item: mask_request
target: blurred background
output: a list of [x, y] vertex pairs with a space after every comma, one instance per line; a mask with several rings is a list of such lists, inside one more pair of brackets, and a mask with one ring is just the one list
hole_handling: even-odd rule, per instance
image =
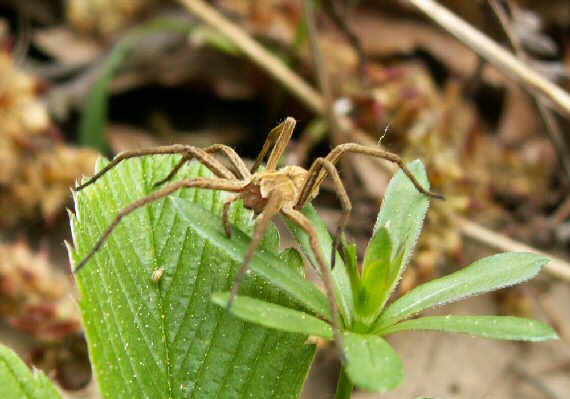
[[[437, 7], [419, 8], [421, 1], [323, 0], [315, 2], [315, 17], [305, 17], [301, 0], [218, 0], [214, 1], [104, 0], [2, 0], [0, 10], [0, 341], [15, 348], [29, 364], [42, 369], [72, 398], [98, 398], [91, 374], [64, 240], [71, 240], [66, 208], [72, 208], [70, 189], [80, 177], [92, 174], [98, 156], [112, 157], [120, 151], [176, 143], [206, 146], [217, 142], [233, 146], [244, 159], [255, 158], [271, 128], [290, 115], [299, 122], [284, 161], [306, 167], [342, 141], [380, 146], [411, 161], [419, 157], [426, 165], [433, 189], [446, 195], [447, 202], [433, 201], [423, 234], [399, 289], [404, 293], [418, 284], [453, 271], [481, 257], [503, 251], [545, 251], [553, 260], [541, 276], [530, 284], [439, 309], [431, 313], [507, 314], [537, 318], [556, 328], [560, 341], [537, 344], [508, 343], [432, 333], [406, 334], [390, 339], [405, 360], [406, 380], [400, 388], [382, 398], [420, 397], [567, 398], [570, 391], [570, 266], [567, 261], [570, 247], [570, 161], [568, 139], [570, 112], [570, 2], [563, 0], [447, 0], [437, 3], [459, 16], [453, 26], [442, 26]], [[391, 165], [364, 157], [347, 156], [339, 166], [354, 205], [347, 233], [363, 253], [387, 184], [395, 169]], [[333, 398], [338, 368], [334, 350], [322, 344], [307, 383], [304, 398]], [[335, 225], [341, 209], [329, 182], [314, 203], [330, 229]], [[491, 42], [514, 54], [513, 63], [501, 67], [494, 52], [484, 58], [477, 54]], [[486, 41], [470, 34], [460, 42], [451, 31], [466, 32], [465, 23], [483, 31]], [[227, 18], [241, 34], [225, 36], [224, 25], [207, 16]], [[242, 46], [252, 41], [264, 52], [258, 59]], [[356, 392], [354, 398], [372, 398], [378, 395]]]

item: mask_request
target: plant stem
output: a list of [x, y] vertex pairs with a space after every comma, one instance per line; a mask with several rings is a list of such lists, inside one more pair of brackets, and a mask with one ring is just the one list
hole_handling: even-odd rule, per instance
[[564, 116], [568, 117], [570, 113], [570, 95], [564, 90], [518, 59], [510, 52], [504, 49], [484, 34], [454, 14], [434, 0], [408, 0], [411, 4], [424, 13], [435, 22], [442, 27], [484, 58], [507, 77], [522, 83], [523, 87], [533, 94], [537, 93], [549, 99]]
[[349, 399], [351, 398], [354, 385], [346, 373], [344, 364], [341, 368], [337, 385], [336, 395], [336, 399]]

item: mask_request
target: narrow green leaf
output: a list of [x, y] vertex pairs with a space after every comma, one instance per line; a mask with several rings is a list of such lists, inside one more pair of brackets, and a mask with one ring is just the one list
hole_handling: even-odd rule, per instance
[[[393, 247], [403, 251], [401, 262], [393, 265], [394, 269], [389, 276], [386, 290], [387, 294], [386, 301], [395, 288], [403, 272], [412, 253], [420, 233], [429, 204], [429, 197], [419, 192], [408, 177], [400, 170], [390, 181], [386, 194], [374, 227], [374, 233], [382, 227], [387, 227], [389, 232]], [[408, 164], [408, 168], [424, 188], [429, 189], [429, 183], [425, 169], [421, 161], [417, 160]], [[396, 257], [399, 251], [393, 251], [392, 258]]]
[[355, 310], [363, 319], [371, 321], [380, 313], [381, 307], [381, 302], [384, 297], [389, 270], [392, 248], [389, 232], [384, 226], [376, 231], [368, 246], [363, 262], [362, 287], [358, 297], [355, 301]]
[[533, 341], [541, 341], [553, 339], [557, 339], [558, 337], [555, 331], [544, 323], [524, 318], [508, 316], [449, 316], [435, 316], [423, 317], [416, 319], [404, 321], [380, 331], [379, 334], [383, 336], [399, 332], [420, 330], [449, 332], [454, 333], [463, 333], [488, 338], [506, 340]]
[[304, 261], [301, 255], [297, 249], [293, 248], [287, 248], [278, 255], [281, 262], [285, 263], [290, 268], [294, 270], [296, 269], [297, 273], [305, 279], [305, 274]]
[[103, 64], [101, 74], [90, 93], [88, 97], [81, 116], [79, 131], [79, 138], [80, 144], [97, 149], [102, 152], [106, 150], [106, 139], [105, 132], [107, 123], [108, 101], [108, 87], [112, 79], [132, 48], [143, 38], [159, 32], [167, 31], [188, 32], [192, 27], [186, 22], [171, 18], [158, 18], [142, 26], [133, 32], [125, 36], [113, 49]]
[[223, 53], [233, 56], [237, 57], [242, 55], [242, 52], [239, 47], [234, 44], [234, 41], [218, 31], [207, 28], [201, 30], [201, 41], [207, 44]]
[[[156, 201], [124, 218], [96, 255], [76, 277], [81, 297], [79, 303], [89, 344], [90, 356], [103, 398], [190, 398], [298, 397], [315, 352], [314, 345], [305, 345], [306, 337], [270, 329], [240, 320], [211, 302], [211, 293], [230, 290], [245, 251], [241, 246], [237, 261], [219, 248], [220, 244], [207, 238], [187, 223], [184, 216], [180, 215], [170, 199]], [[75, 248], [69, 252], [74, 264], [84, 257], [121, 209], [155, 190], [154, 184], [167, 175], [181, 157], [175, 156], [155, 156], [126, 160], [96, 183], [75, 195], [76, 213], [71, 219]], [[226, 193], [210, 190], [186, 189], [171, 195], [193, 203], [196, 218], [217, 214], [211, 223], [218, 223]], [[252, 272], [243, 281], [240, 293], [269, 302], [291, 306], [291, 299]], [[240, 202], [231, 207], [230, 216], [236, 235], [251, 234], [253, 229], [252, 212], [245, 210]], [[273, 226], [262, 242], [263, 252], [280, 267], [288, 268], [276, 254], [279, 249], [277, 229]], [[199, 176], [212, 177], [211, 173], [196, 162], [184, 167], [178, 174], [179, 179]], [[153, 272], [161, 267], [164, 271], [159, 282], [152, 281]], [[291, 265], [292, 274], [299, 274], [299, 265]]]
[[399, 278], [399, 274], [404, 257], [405, 253], [404, 254], [405, 249], [404, 246], [401, 246], [396, 250], [391, 251], [396, 253], [392, 255], [392, 258], [388, 267], [388, 272], [387, 281], [385, 287], [382, 291], [381, 297], [378, 301], [378, 312], [376, 317], [381, 313], [384, 308], [397, 284]]
[[376, 231], [370, 241], [366, 250], [363, 262], [363, 279], [367, 272], [367, 269], [379, 261], [386, 263], [390, 260], [392, 251], [392, 244], [388, 228], [383, 226]]
[[[324, 294], [313, 284], [303, 276], [283, 262], [271, 251], [264, 250], [263, 245], [257, 252], [250, 264], [250, 270], [265, 278], [275, 286], [280, 288], [301, 304], [317, 314], [325, 317], [330, 320], [330, 306]], [[236, 262], [242, 261], [252, 239], [237, 228], [233, 228], [232, 237], [228, 238], [223, 227], [223, 223], [221, 217], [212, 214], [189, 201], [179, 198], [169, 198], [173, 205], [185, 222], [203, 238], [208, 240], [214, 246]]]
[[361, 389], [378, 392], [385, 392], [393, 389], [400, 384], [403, 379], [403, 366], [400, 358], [393, 348], [383, 339], [374, 335], [362, 335], [348, 332], [344, 332], [343, 337], [344, 352], [347, 358], [346, 372], [351, 380]]
[[[330, 340], [334, 337], [331, 326], [325, 322], [304, 312], [252, 298], [244, 296], [237, 296], [232, 304], [230, 311], [232, 314], [246, 321], [259, 324], [269, 328], [273, 328], [292, 333], [318, 336]], [[213, 293], [212, 300], [216, 305], [226, 308], [229, 297], [229, 293]]]
[[5, 346], [0, 344], [0, 398], [37, 399], [47, 399], [62, 398], [52, 382], [44, 373], [36, 369], [30, 370], [18, 356], [11, 350]]
[[421, 285], [417, 287], [390, 305], [374, 324], [371, 331], [377, 332], [428, 308], [459, 300], [469, 296], [480, 294], [516, 284], [527, 280], [537, 275], [543, 266], [548, 262], [547, 258], [538, 255], [527, 253], [504, 253], [482, 259], [459, 271], [446, 276]]
[[355, 301], [355, 307], [357, 306], [356, 304], [357, 298], [362, 288], [362, 283], [359, 264], [358, 265], [357, 247], [355, 243], [348, 243], [344, 235], [342, 237], [343, 241], [344, 251], [345, 264], [347, 272], [351, 287], [353, 300]]
[[[337, 251], [334, 270], [332, 272], [333, 280], [335, 284], [335, 294], [339, 311], [346, 325], [352, 325], [352, 317], [353, 301], [351, 285], [346, 269], [340, 256]], [[332, 239], [324, 223], [312, 205], [309, 204], [303, 208], [303, 214], [311, 221], [313, 226], [317, 232], [323, 253], [329, 265], [332, 251]], [[287, 225], [304, 252], [312, 266], [319, 272], [320, 269], [312, 251], [308, 236], [302, 229], [293, 223], [287, 220]]]

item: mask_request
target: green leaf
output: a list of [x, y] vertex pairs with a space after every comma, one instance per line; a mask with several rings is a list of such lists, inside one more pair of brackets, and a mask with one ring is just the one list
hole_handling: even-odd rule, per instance
[[17, 355], [11, 350], [5, 346], [0, 344], [0, 398], [43, 399], [62, 398], [52, 382], [43, 372], [35, 369], [32, 372]]
[[[263, 245], [257, 252], [250, 264], [250, 270], [265, 278], [275, 286], [279, 287], [305, 307], [330, 320], [330, 306], [324, 294], [313, 284], [297, 271], [289, 267], [274, 254], [273, 252], [264, 250]], [[203, 238], [208, 240], [215, 247], [233, 260], [239, 262], [243, 259], [252, 239], [237, 228], [233, 229], [231, 240], [226, 235], [221, 218], [205, 211], [198, 205], [186, 200], [178, 198], [170, 198], [180, 217]]]
[[[355, 243], [348, 243], [344, 235], [342, 237], [344, 249], [345, 264], [352, 291], [353, 300], [356, 301], [359, 294], [362, 288], [362, 284], [359, 263], [358, 265], [357, 247]], [[357, 305], [355, 301], [355, 308]]]
[[527, 280], [537, 275], [543, 266], [548, 262], [547, 258], [538, 255], [527, 253], [504, 253], [482, 259], [467, 267], [462, 270], [424, 284], [417, 287], [390, 305], [374, 324], [371, 331], [377, 332], [428, 308], [459, 300], [469, 296], [480, 294], [516, 284]]
[[[401, 276], [412, 253], [420, 233], [429, 204], [429, 197], [419, 192], [408, 177], [400, 170], [390, 181], [383, 203], [374, 228], [375, 233], [382, 227], [388, 228], [393, 248], [398, 248], [398, 251], [392, 251], [392, 259], [396, 259], [397, 255], [401, 252], [401, 261], [391, 266], [391, 271], [387, 282], [385, 303], [395, 288]], [[409, 169], [423, 187], [429, 190], [429, 183], [425, 169], [421, 161], [417, 160], [407, 165]]]
[[548, 326], [540, 322], [519, 317], [505, 316], [431, 316], [410, 320], [404, 321], [380, 331], [379, 334], [383, 336], [399, 332], [420, 330], [449, 332], [456, 333], [463, 333], [487, 338], [507, 340], [534, 341], [541, 341], [558, 338], [556, 332]]
[[202, 28], [200, 32], [202, 37], [201, 38], [202, 41], [207, 44], [223, 53], [233, 56], [237, 57], [242, 55], [242, 52], [239, 47], [235, 45], [233, 40], [229, 38], [225, 35], [218, 31], [207, 28]]
[[400, 358], [391, 346], [383, 339], [374, 335], [362, 335], [348, 332], [344, 332], [343, 337], [344, 352], [347, 358], [346, 372], [351, 380], [361, 389], [378, 392], [385, 392], [393, 389], [400, 384], [403, 379], [403, 366]]
[[103, 64], [101, 74], [91, 91], [88, 97], [81, 116], [79, 131], [79, 141], [81, 145], [91, 147], [97, 149], [102, 152], [106, 149], [106, 139], [105, 132], [107, 123], [108, 101], [108, 87], [113, 77], [134, 46], [142, 39], [155, 33], [164, 31], [187, 32], [191, 29], [191, 25], [183, 21], [171, 18], [158, 18], [142, 26], [133, 32], [123, 37], [113, 49]]
[[376, 316], [380, 313], [386, 287], [389, 271], [392, 248], [389, 232], [384, 226], [377, 230], [370, 242], [365, 255], [363, 263], [362, 284], [361, 290], [357, 299], [355, 299], [355, 311], [365, 320], [373, 321]]
[[[331, 326], [325, 322], [317, 318], [306, 313], [282, 306], [270, 303], [260, 300], [243, 296], [236, 296], [230, 310], [232, 314], [244, 320], [262, 325], [269, 328], [273, 328], [288, 332], [301, 334], [318, 336], [329, 340], [333, 339], [333, 332]], [[229, 297], [229, 293], [214, 293], [211, 300], [216, 304], [222, 307], [226, 307]]]
[[[96, 255], [76, 277], [81, 297], [79, 305], [82, 314], [94, 370], [103, 398], [189, 398], [298, 397], [315, 352], [315, 346], [305, 344], [306, 337], [266, 328], [240, 320], [209, 301], [213, 292], [230, 291], [241, 259], [237, 261], [219, 248], [220, 244], [203, 237], [178, 212], [170, 199], [156, 201], [124, 218]], [[74, 264], [83, 259], [119, 211], [132, 202], [154, 191], [154, 184], [166, 176], [181, 157], [175, 156], [153, 156], [124, 161], [96, 183], [75, 195], [76, 213], [71, 219], [75, 248], [69, 251]], [[195, 216], [209, 218], [221, 224], [219, 216], [227, 193], [209, 190], [186, 189], [170, 196], [183, 198], [194, 205]], [[266, 301], [291, 306], [291, 299], [255, 274], [247, 274], [239, 293]], [[238, 238], [243, 230], [250, 235], [253, 229], [252, 214], [237, 202], [231, 209], [230, 216]], [[280, 267], [289, 268], [276, 254], [279, 248], [277, 230], [273, 225], [262, 243], [263, 253]], [[211, 172], [197, 163], [184, 166], [177, 178], [202, 176], [211, 177]], [[164, 271], [158, 283], [152, 280], [153, 272], [161, 267]], [[291, 265], [292, 273], [299, 275], [299, 265]], [[240, 245], [240, 258], [246, 253]], [[289, 259], [300, 258], [288, 254]]]
[[369, 273], [368, 269], [379, 262], [387, 264], [391, 258], [392, 246], [389, 230], [385, 227], [381, 227], [374, 234], [369, 243], [364, 257], [362, 269], [363, 269], [363, 280], [366, 273]]
[[[332, 272], [333, 280], [335, 284], [335, 292], [338, 308], [345, 325], [352, 325], [352, 315], [353, 303], [352, 290], [349, 278], [341, 257], [337, 252], [336, 256], [335, 267]], [[329, 265], [332, 251], [332, 239], [324, 223], [312, 205], [308, 204], [302, 210], [304, 215], [311, 221], [313, 226], [317, 232], [323, 253]], [[300, 227], [286, 219], [287, 225], [304, 252], [309, 261], [315, 270], [320, 270], [316, 259], [312, 251], [308, 236]]]

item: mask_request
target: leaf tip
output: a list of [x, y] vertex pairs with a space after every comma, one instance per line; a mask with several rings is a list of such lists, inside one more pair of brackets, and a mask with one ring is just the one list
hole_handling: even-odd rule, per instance
[[229, 296], [229, 292], [215, 292], [211, 294], [210, 298], [212, 302], [213, 303], [217, 305], [222, 307], [226, 307], [228, 303]]

